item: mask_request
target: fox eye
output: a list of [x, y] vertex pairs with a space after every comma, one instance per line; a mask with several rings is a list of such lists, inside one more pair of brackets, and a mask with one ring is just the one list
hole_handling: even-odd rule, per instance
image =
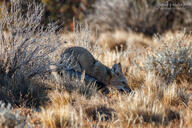
[[63, 76], [63, 73], [62, 72], [58, 72], [59, 75]]
[[122, 84], [126, 85], [126, 82], [122, 81]]
[[118, 76], [120, 76], [120, 74], [118, 73], [115, 74]]

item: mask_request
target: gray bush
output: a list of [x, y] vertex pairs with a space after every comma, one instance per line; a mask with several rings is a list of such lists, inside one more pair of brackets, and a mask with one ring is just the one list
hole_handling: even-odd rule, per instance
[[27, 118], [21, 115], [21, 111], [20, 110], [14, 111], [13, 110], [10, 104], [6, 106], [3, 102], [0, 101], [0, 127], [10, 127], [8, 128], [13, 127], [17, 128], [26, 127], [36, 127], [34, 126], [33, 126], [27, 122]]
[[59, 43], [59, 37], [55, 33], [57, 28], [54, 24], [50, 24], [46, 27], [41, 25], [40, 23], [43, 12], [42, 6], [34, 3], [29, 3], [26, 12], [23, 14], [21, 10], [22, 2], [19, 0], [18, 1], [12, 0], [11, 3], [11, 7], [7, 8], [5, 4], [1, 5], [0, 31], [0, 87], [7, 88], [4, 90], [10, 91], [16, 98], [21, 92], [23, 96], [30, 92], [27, 91], [33, 90], [34, 85], [32, 85], [31, 80], [36, 76], [42, 75], [50, 70], [49, 67], [52, 63], [49, 58], [50, 54], [55, 51]]
[[[5, 72], [8, 77], [12, 77], [14, 74], [21, 75], [21, 74], [27, 77], [31, 77], [37, 74], [44, 72], [50, 64], [49, 57], [48, 55], [54, 51], [55, 49], [54, 45], [57, 45], [57, 41], [58, 41], [57, 37], [55, 33], [56, 27], [51, 24], [46, 28], [40, 24], [40, 21], [42, 16], [43, 10], [42, 6], [33, 4], [29, 5], [28, 10], [28, 14], [27, 12], [25, 16], [21, 14], [20, 6], [19, 2], [13, 2], [12, 0], [11, 5], [10, 13], [4, 4], [2, 8], [2, 17], [0, 20], [0, 47], [1, 51], [0, 55], [1, 65], [1, 72]], [[7, 32], [6, 38], [5, 36], [5, 29]], [[32, 6], [35, 9], [31, 9]], [[7, 71], [4, 70], [7, 69]]]
[[190, 45], [185, 46], [181, 45], [181, 42], [175, 42], [174, 46], [170, 47], [169, 46], [165, 47], [162, 51], [158, 52], [153, 55], [148, 55], [144, 64], [145, 69], [147, 70], [154, 71], [159, 75], [165, 79], [167, 83], [173, 82], [174, 80], [181, 81], [185, 80], [189, 82], [192, 82], [192, 43], [190, 43]]

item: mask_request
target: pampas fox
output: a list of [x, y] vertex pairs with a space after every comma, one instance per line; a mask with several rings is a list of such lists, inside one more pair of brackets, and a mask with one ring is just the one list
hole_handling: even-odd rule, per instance
[[67, 60], [68, 69], [70, 68], [76, 71], [77, 72], [85, 72], [85, 74], [90, 76], [105, 84], [106, 86], [110, 86], [110, 85], [116, 88], [121, 91], [123, 91], [130, 92], [131, 90], [128, 85], [125, 77], [122, 72], [121, 64], [114, 64], [112, 68], [111, 69], [104, 65], [93, 57], [93, 56], [89, 51], [82, 47], [70, 47], [66, 49], [65, 49], [63, 53], [61, 54], [60, 58], [60, 64], [65, 63], [66, 63]]

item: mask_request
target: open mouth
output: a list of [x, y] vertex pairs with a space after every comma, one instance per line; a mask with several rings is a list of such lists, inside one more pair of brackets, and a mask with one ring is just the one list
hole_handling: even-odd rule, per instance
[[129, 88], [121, 87], [117, 89], [121, 92], [130, 93], [132, 90]]

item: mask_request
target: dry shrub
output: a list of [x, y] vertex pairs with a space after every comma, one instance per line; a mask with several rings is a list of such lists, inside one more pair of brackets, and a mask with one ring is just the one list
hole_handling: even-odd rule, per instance
[[161, 42], [163, 45], [157, 52], [150, 54], [146, 57], [146, 61], [144, 63], [144, 67], [146, 70], [155, 71], [157, 75], [159, 75], [164, 78], [164, 80], [168, 83], [172, 82], [176, 80], [178, 82], [186, 81], [191, 82], [192, 80], [192, 56], [192, 44], [190, 40], [185, 39], [185, 36], [181, 37], [183, 38], [176, 38], [170, 42], [165, 42], [162, 40]]
[[47, 95], [47, 89], [42, 83], [38, 82], [34, 82], [30, 80], [26, 79], [19, 79], [19, 81], [17, 81], [9, 80], [10, 83], [7, 86], [1, 85], [1, 92], [2, 92], [0, 97], [3, 102], [7, 104], [8, 103], [9, 103], [15, 107], [37, 107], [37, 108], [45, 103], [48, 99], [46, 95]]
[[0, 102], [0, 127], [10, 127], [8, 128], [13, 127], [35, 127], [35, 125], [31, 124], [30, 121], [30, 117], [27, 117], [27, 115], [23, 116], [25, 115], [22, 115], [22, 111], [20, 110], [15, 110], [10, 106], [12, 105], [8, 104], [7, 107], [4, 103]]
[[[45, 28], [45, 27], [40, 24], [41, 16], [42, 18], [43, 9], [41, 5], [37, 5], [34, 3], [28, 5], [27, 11], [25, 15], [22, 14], [21, 8], [22, 2], [20, 1], [11, 1], [11, 8], [9, 9], [4, 5], [6, 4], [1, 5], [2, 16], [0, 20], [0, 84], [2, 89], [3, 87], [6, 92], [10, 92], [11, 97], [16, 98], [12, 101], [18, 105], [24, 104], [29, 101], [31, 102], [29, 106], [33, 105], [32, 101], [35, 100], [39, 101], [44, 95], [45, 87], [44, 88], [38, 83], [33, 82], [35, 77], [36, 81], [40, 75], [41, 76], [46, 72], [50, 70], [49, 67], [52, 63], [49, 58], [50, 53], [54, 51], [58, 45], [59, 39], [55, 32], [57, 28], [54, 24], [51, 24]], [[33, 104], [38, 104], [39, 102]]]

